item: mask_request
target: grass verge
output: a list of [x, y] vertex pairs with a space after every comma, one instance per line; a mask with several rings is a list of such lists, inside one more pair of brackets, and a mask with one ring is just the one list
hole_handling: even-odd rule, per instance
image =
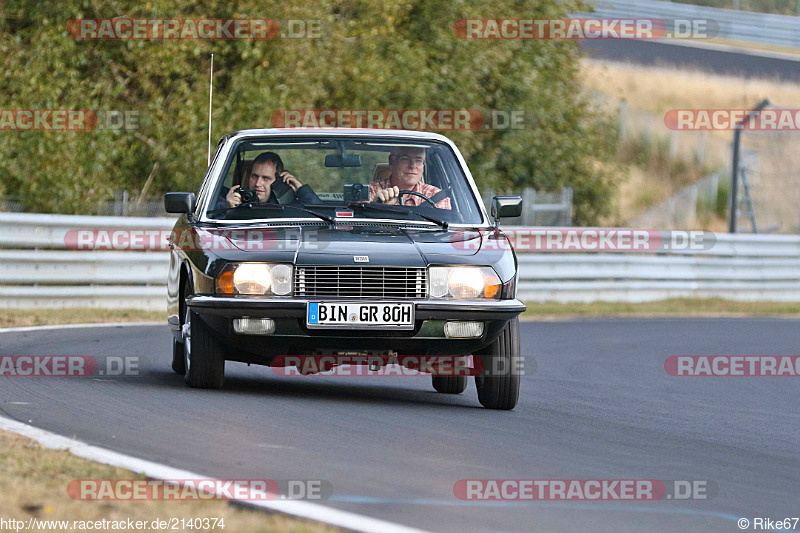
[[705, 299], [679, 298], [648, 302], [635, 303], [617, 302], [568, 303], [528, 303], [526, 312], [520, 317], [524, 320], [560, 320], [576, 317], [731, 317], [774, 316], [790, 318], [800, 318], [800, 302], [743, 302], [721, 299]]
[[[700, 69], [653, 66], [643, 66], [592, 59], [583, 59], [581, 65], [580, 78], [585, 89], [601, 93], [607, 97], [609, 105], [613, 107], [620, 101], [626, 101], [629, 106], [658, 114], [661, 122], [664, 113], [672, 109], [749, 109], [766, 97], [776, 104], [789, 107], [800, 105], [800, 85], [792, 81], [763, 78], [751, 78], [706, 72]], [[731, 131], [719, 132], [726, 140], [730, 141]]]
[[0, 309], [0, 328], [37, 326], [42, 325], [95, 323], [161, 321], [166, 324], [167, 311], [148, 311], [132, 309], [113, 309], [72, 308], [68, 309]]
[[[227, 532], [298, 532], [319, 533], [340, 531], [335, 528], [278, 514], [269, 514], [233, 506], [224, 501], [180, 501], [176, 502], [156, 501], [83, 501], [71, 499], [67, 492], [69, 482], [76, 479], [145, 479], [141, 475], [122, 469], [100, 464], [74, 456], [67, 451], [46, 449], [32, 440], [10, 432], [0, 431], [0, 492], [6, 496], [0, 499], [0, 515], [7, 521], [11, 519], [26, 521], [30, 519], [69, 521], [69, 528], [53, 528], [62, 531], [78, 531], [72, 528], [73, 521], [128, 521], [145, 521], [149, 524], [156, 519], [224, 518], [224, 529], [220, 529], [218, 523], [216, 530]], [[33, 530], [46, 530], [45, 525]]]
[[[633, 65], [585, 58], [581, 64], [581, 83], [598, 108], [619, 116], [621, 131], [618, 142], [617, 160], [624, 169], [613, 201], [614, 215], [601, 222], [607, 225], [630, 225], [645, 210], [676, 193], [683, 187], [729, 165], [732, 131], [671, 131], [664, 124], [665, 112], [678, 109], [750, 109], [766, 96], [775, 106], [792, 108], [800, 104], [800, 85], [791, 81], [716, 74], [699, 69]], [[794, 223], [792, 207], [797, 202], [795, 193], [796, 176], [784, 169], [797, 168], [795, 152], [791, 148], [797, 140], [797, 135], [758, 135], [753, 133], [745, 136], [745, 146], [761, 154], [760, 175], [764, 176], [764, 192], [753, 190], [761, 210], [771, 214], [768, 225], [786, 228]], [[726, 227], [725, 218], [715, 210], [698, 209], [696, 221], [673, 222], [690, 225], [694, 229], [717, 231]], [[783, 191], [785, 187], [791, 193], [777, 195], [765, 191]], [[728, 171], [723, 171], [723, 182], [728, 176]]]

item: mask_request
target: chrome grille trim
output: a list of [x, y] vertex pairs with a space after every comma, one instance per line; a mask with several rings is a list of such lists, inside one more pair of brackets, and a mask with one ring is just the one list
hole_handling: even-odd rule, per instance
[[302, 297], [349, 298], [362, 298], [421, 299], [427, 297], [427, 269], [423, 267], [345, 266], [330, 265], [332, 266], [299, 266], [295, 268], [294, 295]]

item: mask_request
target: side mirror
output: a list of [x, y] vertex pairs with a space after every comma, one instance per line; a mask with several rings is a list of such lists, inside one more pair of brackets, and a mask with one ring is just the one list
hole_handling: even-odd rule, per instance
[[164, 201], [165, 210], [169, 213], [189, 214], [194, 213], [196, 201], [195, 194], [191, 192], [170, 192], [165, 194]]
[[491, 215], [497, 224], [500, 218], [520, 217], [522, 213], [522, 198], [519, 196], [495, 196], [492, 201], [491, 208]]

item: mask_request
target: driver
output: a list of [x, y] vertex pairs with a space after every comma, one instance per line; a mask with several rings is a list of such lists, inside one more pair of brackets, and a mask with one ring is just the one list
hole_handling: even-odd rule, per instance
[[[399, 202], [399, 194], [401, 190], [410, 190], [431, 198], [442, 189], [421, 181], [423, 175], [425, 162], [425, 149], [417, 147], [401, 147], [392, 151], [389, 156], [390, 175], [383, 179], [377, 179], [370, 184], [370, 201], [377, 201], [396, 206]], [[423, 203], [427, 203], [424, 199], [416, 195], [404, 194], [402, 198], [403, 205], [418, 206]], [[437, 208], [446, 209], [451, 209], [450, 198], [446, 197], [435, 203]]]
[[[285, 183], [291, 187], [295, 194], [295, 201], [304, 204], [310, 204], [319, 203], [319, 199], [310, 186], [301, 184], [299, 180], [287, 171], [278, 172], [278, 169], [283, 169], [283, 163], [279, 155], [273, 152], [263, 152], [255, 158], [248, 176], [243, 180], [249, 184], [247, 188], [255, 190], [260, 202], [279, 203], [272, 191], [272, 186], [278, 177]], [[233, 208], [241, 203], [241, 194], [237, 191], [241, 186], [236, 184], [227, 193], [225, 197], [228, 207]]]

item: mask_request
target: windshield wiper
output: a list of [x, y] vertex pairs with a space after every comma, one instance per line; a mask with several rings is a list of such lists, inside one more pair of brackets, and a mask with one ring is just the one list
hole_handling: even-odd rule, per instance
[[287, 207], [305, 212], [315, 216], [331, 224], [335, 224], [335, 219], [327, 215], [310, 210], [306, 208], [292, 205], [288, 205]]
[[412, 214], [434, 223], [440, 226], [444, 229], [448, 229], [449, 222], [401, 207], [371, 202], [369, 203], [352, 202], [347, 206], [352, 209], [357, 207], [360, 208], [368, 208], [380, 211], [395, 213]]

